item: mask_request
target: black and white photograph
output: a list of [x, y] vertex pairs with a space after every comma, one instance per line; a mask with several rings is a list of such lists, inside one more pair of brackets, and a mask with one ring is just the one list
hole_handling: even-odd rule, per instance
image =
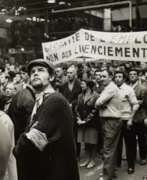
[[0, 0], [0, 180], [147, 180], [147, 0]]

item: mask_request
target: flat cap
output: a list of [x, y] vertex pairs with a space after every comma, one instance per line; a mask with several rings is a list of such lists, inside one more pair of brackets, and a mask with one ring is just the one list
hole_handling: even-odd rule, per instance
[[30, 76], [31, 69], [35, 66], [42, 66], [47, 68], [49, 73], [52, 75], [54, 74], [54, 68], [52, 64], [50, 63], [48, 63], [50, 62], [43, 59], [37, 59], [30, 61], [30, 63], [28, 65], [28, 73]]

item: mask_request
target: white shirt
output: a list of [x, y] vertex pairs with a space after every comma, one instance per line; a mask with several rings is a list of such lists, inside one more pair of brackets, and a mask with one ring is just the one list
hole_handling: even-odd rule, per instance
[[138, 102], [134, 91], [133, 88], [125, 83], [124, 83], [119, 87], [119, 91], [121, 100], [121, 115], [122, 113], [121, 118], [123, 120], [130, 120], [128, 119], [132, 118], [132, 107], [137, 104], [138, 104]]
[[101, 117], [105, 117], [120, 118], [121, 116], [121, 110], [120, 103], [121, 101], [119, 96], [120, 96], [118, 87], [117, 87], [115, 83], [111, 81], [104, 89], [100, 95], [96, 102], [96, 107], [98, 107], [100, 114]]

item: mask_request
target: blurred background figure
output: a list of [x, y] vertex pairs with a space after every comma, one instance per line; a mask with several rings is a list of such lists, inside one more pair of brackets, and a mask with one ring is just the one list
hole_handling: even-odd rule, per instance
[[64, 73], [64, 69], [60, 66], [61, 67], [56, 67], [55, 70], [55, 79], [54, 86], [57, 91], [62, 92], [62, 89], [64, 85], [67, 81], [67, 78]]
[[146, 129], [144, 124], [144, 120], [146, 117], [146, 107], [143, 102], [144, 102], [145, 98], [145, 95], [147, 91], [146, 83], [142, 82], [139, 78], [139, 71], [135, 68], [131, 68], [129, 72], [129, 82], [133, 89], [134, 89], [137, 99], [139, 103], [139, 107], [133, 119], [133, 125], [134, 137], [132, 137], [131, 141], [134, 145], [132, 146], [135, 148], [133, 148], [135, 152], [134, 152], [133, 154], [131, 150], [130, 155], [132, 155], [134, 154], [134, 158], [136, 159], [137, 149], [137, 144], [139, 148], [140, 164], [143, 165], [147, 164], [147, 154], [146, 137], [145, 138]]
[[10, 82], [6, 85], [5, 90], [5, 100], [4, 111], [7, 112], [8, 112], [8, 109], [12, 101], [13, 96], [15, 95], [17, 91], [15, 86], [14, 83]]
[[9, 74], [8, 74], [4, 72], [4, 73], [1, 74], [0, 79], [0, 92], [1, 94], [5, 94], [5, 90], [6, 86], [10, 79], [10, 78]]
[[[77, 104], [78, 96], [81, 92], [81, 85], [80, 81], [77, 77], [77, 70], [75, 66], [73, 65], [71, 65], [67, 70], [67, 82], [65, 83], [63, 87], [62, 92], [64, 96], [68, 101], [70, 105], [71, 109], [72, 107], [73, 117], [73, 125], [74, 123], [73, 127], [75, 139], [77, 142], [77, 122], [76, 117], [75, 108]], [[79, 156], [80, 148], [78, 143], [76, 143], [77, 145], [77, 156]]]
[[29, 82], [29, 76], [28, 75], [26, 66], [22, 66], [20, 69], [21, 79], [23, 88], [27, 87], [26, 86]]
[[21, 77], [21, 73], [19, 72], [18, 71], [15, 75], [14, 79], [13, 77], [13, 82], [16, 88], [17, 92], [21, 90], [22, 88], [23, 90], [23, 82]]
[[13, 155], [12, 151], [14, 147], [15, 144], [14, 139], [14, 127], [12, 122], [10, 118], [3, 110], [4, 106], [4, 102], [3, 97], [0, 97], [0, 180], [17, 180], [17, 176], [16, 161]]

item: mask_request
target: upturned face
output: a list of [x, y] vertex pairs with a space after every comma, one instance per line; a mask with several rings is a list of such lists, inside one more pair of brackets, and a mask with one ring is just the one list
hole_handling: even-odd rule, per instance
[[31, 71], [30, 72], [30, 79], [31, 85], [35, 88], [33, 89], [40, 90], [46, 88], [50, 83], [50, 75], [47, 68], [42, 66], [37, 65], [37, 66], [32, 67]]

